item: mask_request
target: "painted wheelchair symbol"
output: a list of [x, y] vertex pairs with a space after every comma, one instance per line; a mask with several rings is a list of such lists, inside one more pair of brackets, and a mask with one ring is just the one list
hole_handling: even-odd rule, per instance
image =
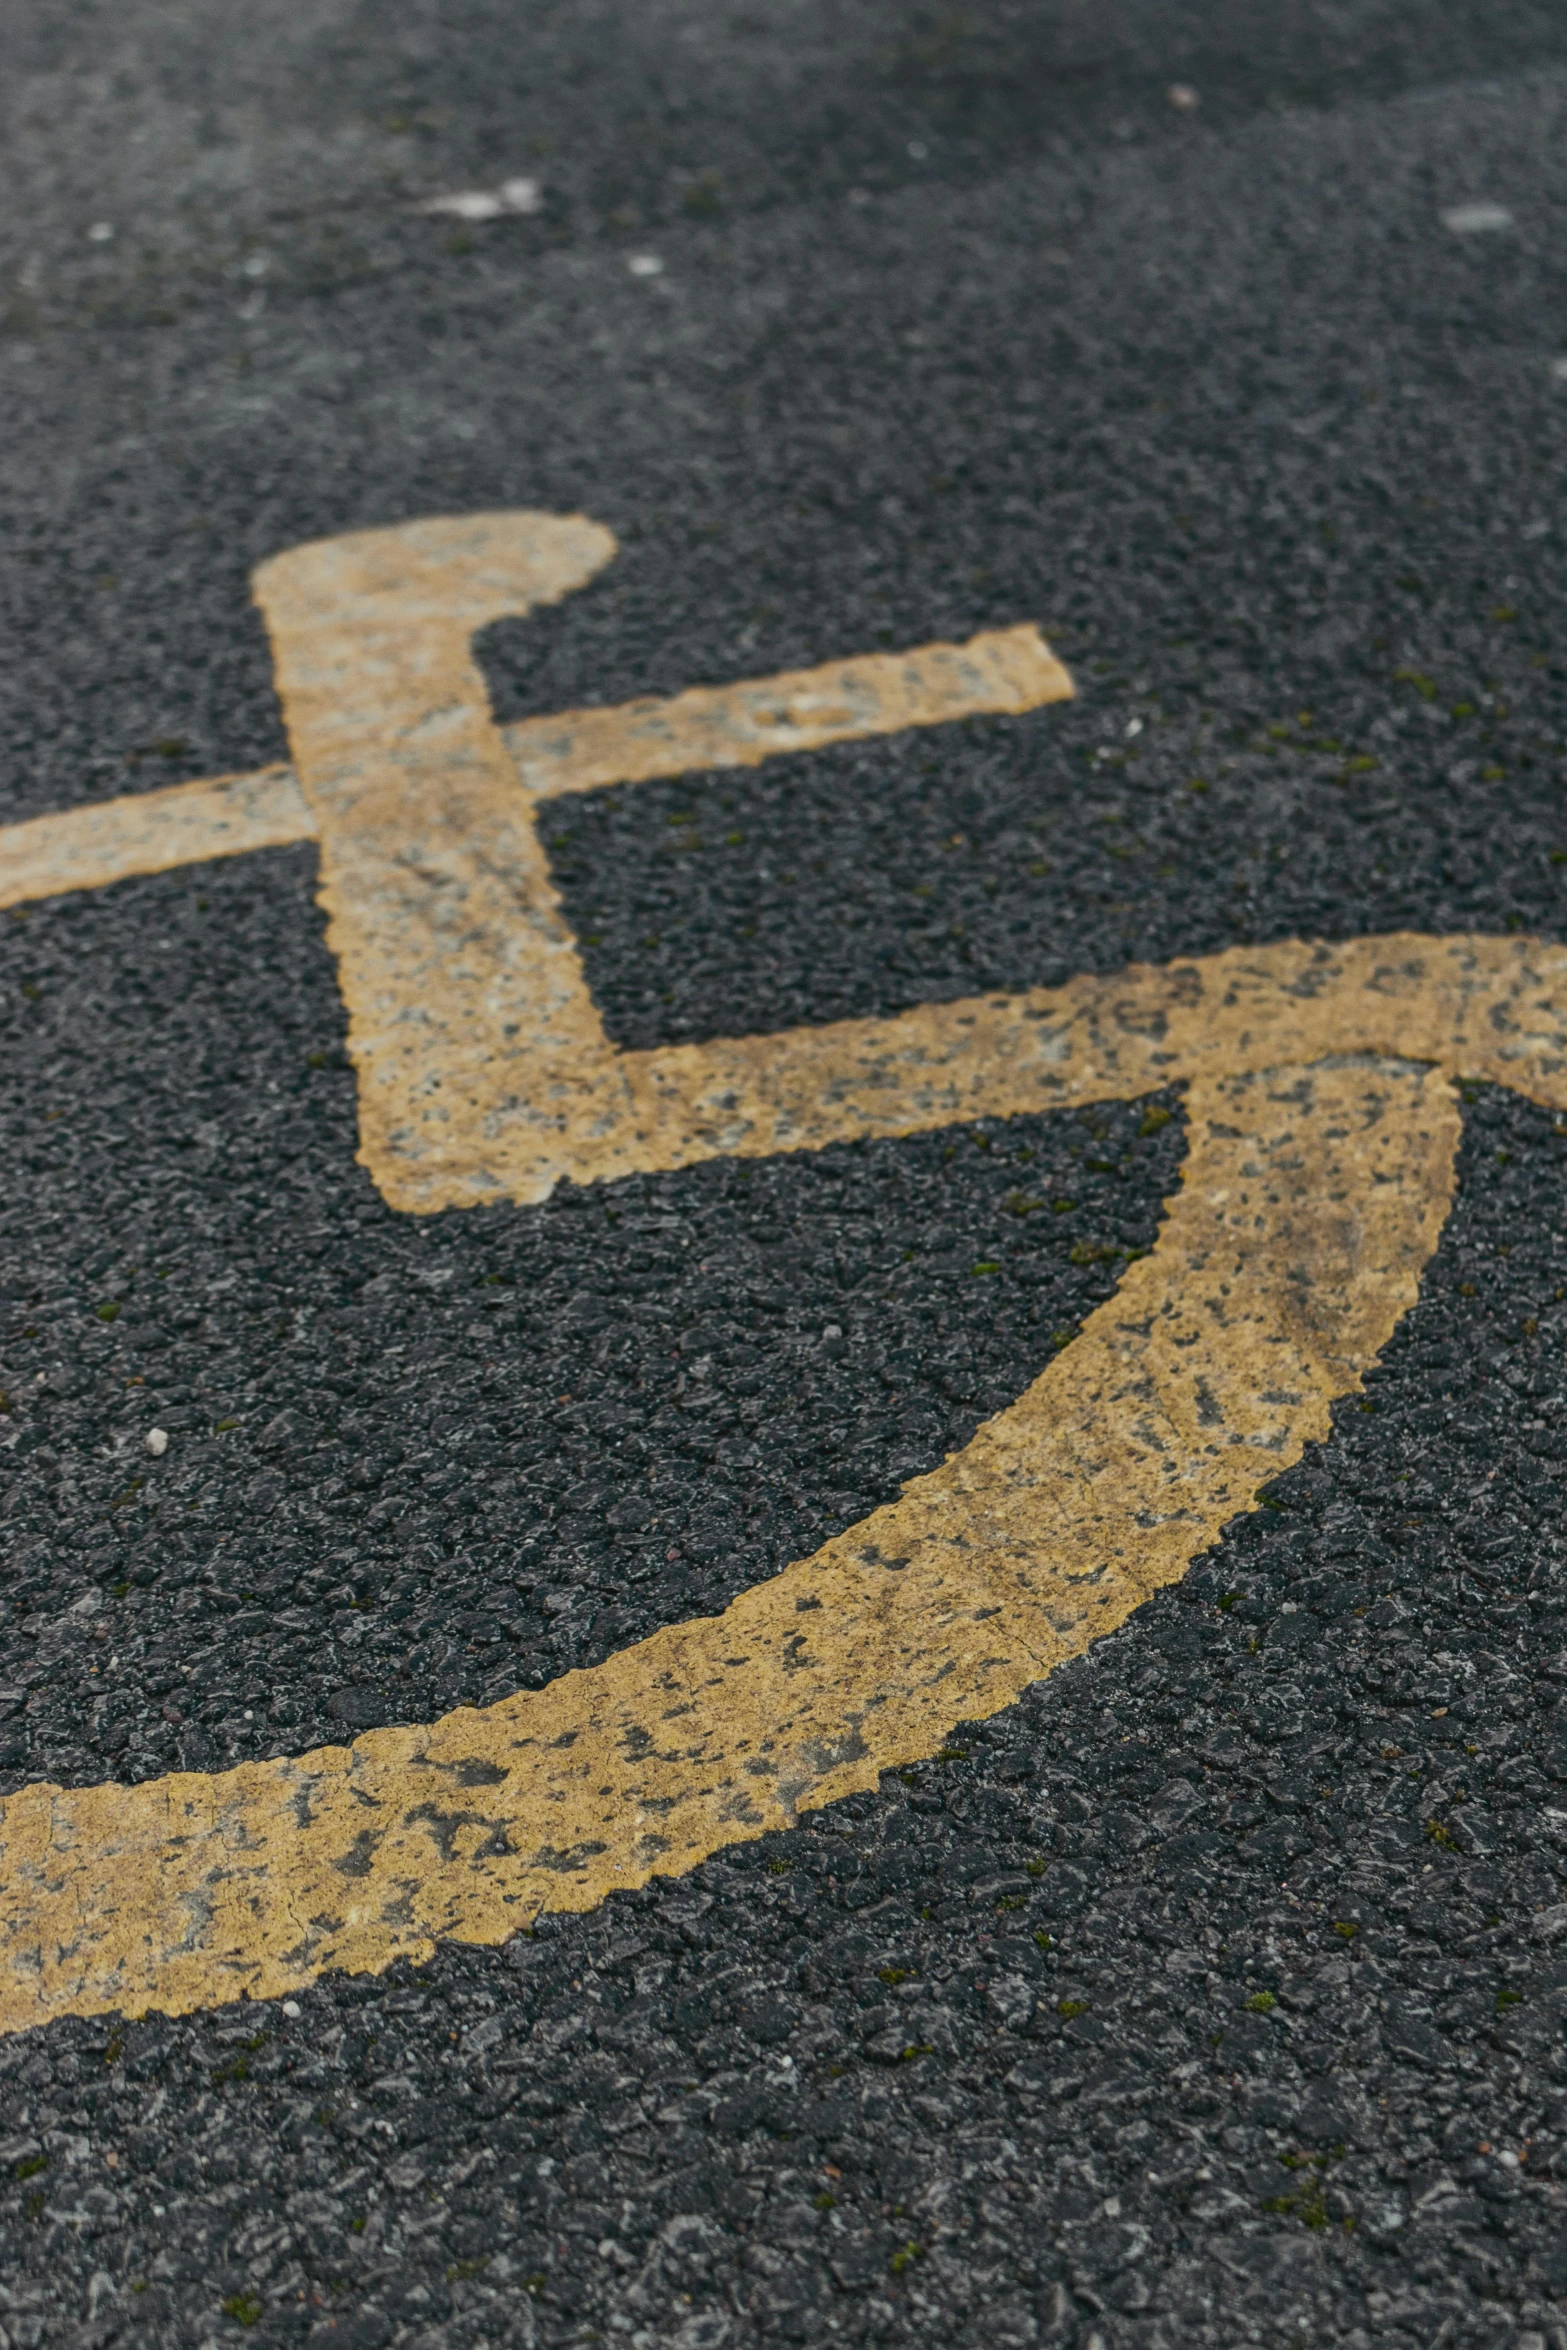
[[[580, 586], [613, 552], [608, 533], [581, 518], [509, 515], [417, 523], [293, 550], [258, 573], [299, 783], [322, 853], [322, 888], [360, 1086], [361, 1158], [393, 1205], [423, 1213], [729, 1154], [759, 1155], [1185, 1086], [1188, 1155], [1155, 1246], [1017, 1401], [895, 1501], [711, 1618], [676, 1626], [542, 1691], [281, 1761], [127, 1787], [26, 1788], [0, 1805], [0, 2029], [64, 2012], [176, 2010], [293, 1989], [329, 1968], [374, 1970], [447, 1939], [498, 1943], [544, 1909], [578, 1909], [774, 1828], [939, 1748], [957, 1722], [992, 1714], [1175, 1579], [1331, 1421], [1413, 1301], [1453, 1197], [1458, 1077], [1495, 1080], [1556, 1109], [1567, 1107], [1567, 951], [1526, 938], [1396, 936], [1280, 944], [869, 1019], [644, 1053], [617, 1053], [604, 1035], [533, 830], [534, 805], [558, 791], [764, 756], [767, 750], [1065, 698], [1071, 682], [1032, 629], [659, 704], [496, 728], [470, 648], [477, 627]], [[436, 1833], [454, 1777], [467, 1788], [460, 1820]]]

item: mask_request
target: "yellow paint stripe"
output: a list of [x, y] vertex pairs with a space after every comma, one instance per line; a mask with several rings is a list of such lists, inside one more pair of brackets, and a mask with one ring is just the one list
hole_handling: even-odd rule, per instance
[[[1284, 940], [1162, 966], [1134, 965], [1109, 975], [1079, 975], [1062, 988], [920, 1005], [896, 1017], [851, 1021], [619, 1056], [592, 1103], [563, 1116], [552, 1168], [579, 1181], [694, 1163], [715, 1155], [767, 1156], [872, 1136], [901, 1136], [972, 1118], [1020, 1115], [1096, 1100], [1128, 1099], [1173, 1082], [1350, 1052], [1401, 1053], [1465, 1076], [1500, 1082], [1547, 1106], [1567, 1109], [1567, 948], [1531, 937], [1434, 937], [1402, 932], [1339, 942]], [[609, 1075], [625, 1090], [617, 1103]]]
[[1131, 1099], [1165, 1084], [1347, 1052], [1407, 1053], [1457, 1075], [1494, 1080], [1552, 1108], [1567, 1109], [1567, 948], [1526, 936], [1437, 938], [1401, 932], [1342, 942], [1286, 940], [1163, 966], [1076, 977], [1063, 988], [916, 1006], [903, 1014], [634, 1053], [616, 1052], [594, 1019], [569, 1055], [552, 1051], [547, 1033], [518, 1041], [506, 1091], [478, 1133], [470, 1120], [411, 1122], [393, 1135], [364, 1110], [361, 1156], [392, 1205], [417, 1213], [497, 1197], [542, 1200], [563, 1177], [582, 1184], [730, 1156], [763, 1157], [863, 1138], [907, 1135], [970, 1119], [1017, 1116], [1096, 1100]]
[[[496, 729], [524, 790], [536, 798], [706, 769], [750, 766], [786, 753], [989, 713], [1016, 713], [1072, 695], [1071, 680], [1032, 625], [978, 635], [962, 645], [935, 644], [686, 694], [505, 725]], [[0, 828], [0, 908], [191, 864], [317, 838], [317, 824], [291, 767], [279, 766], [93, 803]]]
[[532, 797], [544, 798], [708, 769], [753, 766], [770, 757], [950, 722], [977, 714], [1019, 714], [1073, 696], [1072, 680], [1034, 625], [976, 635], [964, 644], [932, 643], [904, 653], [862, 657], [724, 687], [692, 689], [672, 698], [569, 712], [510, 725], [500, 730], [519, 778]]
[[1188, 1162], [1156, 1245], [1017, 1404], [982, 1427], [968, 1448], [808, 1560], [744, 1594], [721, 1616], [675, 1627], [540, 1692], [288, 1760], [128, 1787], [29, 1787], [0, 1804], [0, 2027], [14, 2030], [65, 2013], [175, 2011], [297, 1988], [330, 1967], [373, 1972], [444, 1939], [496, 1944], [545, 1909], [578, 1910], [778, 1826], [939, 1748], [958, 1721], [986, 1716], [1117, 1625], [1252, 1504], [1255, 1487], [1328, 1432], [1330, 1400], [1356, 1385], [1413, 1299], [1450, 1202], [1459, 1121], [1445, 1080], [1410, 1063], [1342, 1061], [1207, 1081], [1192, 1087]]
[[315, 837], [315, 825], [291, 769], [281, 764], [253, 772], [190, 783], [53, 813], [0, 829], [0, 908], [73, 891], [103, 887], [132, 876], [157, 873], [185, 864], [288, 845]]

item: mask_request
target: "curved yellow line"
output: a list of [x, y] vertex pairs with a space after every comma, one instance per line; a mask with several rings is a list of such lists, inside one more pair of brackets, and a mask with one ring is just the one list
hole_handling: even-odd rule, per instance
[[775, 1827], [939, 1748], [957, 1722], [987, 1715], [1121, 1622], [1253, 1503], [1256, 1488], [1328, 1432], [1331, 1400], [1356, 1385], [1414, 1296], [1450, 1200], [1459, 1121], [1442, 1075], [1411, 1062], [1351, 1059], [1199, 1081], [1191, 1090], [1189, 1157], [1155, 1248], [1016, 1404], [897, 1500], [714, 1617], [674, 1627], [542, 1691], [290, 1759], [130, 1787], [28, 1787], [0, 1806], [0, 2027], [12, 2030], [64, 2013], [190, 2008], [297, 1988], [328, 1968], [375, 1970], [448, 1939], [498, 1943], [545, 1909], [575, 1910]]

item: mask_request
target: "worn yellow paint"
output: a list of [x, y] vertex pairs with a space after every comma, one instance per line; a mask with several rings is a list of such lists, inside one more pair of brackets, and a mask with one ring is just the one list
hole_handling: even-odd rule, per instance
[[[392, 1205], [410, 1211], [545, 1197], [556, 1184], [685, 1165], [720, 1152], [755, 1155], [1142, 1090], [1239, 1052], [1250, 1067], [1342, 1049], [1411, 1050], [1450, 1066], [1468, 1051], [1477, 1073], [1525, 1063], [1555, 1085], [1567, 1030], [1567, 957], [1524, 940], [1368, 940], [1333, 949], [1294, 942], [1158, 971], [1079, 979], [1065, 989], [914, 1009], [900, 1016], [644, 1053], [616, 1051], [600, 1021], [531, 821], [530, 801], [502, 788], [506, 759], [468, 643], [479, 622], [587, 572], [595, 526], [537, 515], [417, 524], [291, 551], [257, 574], [298, 770], [323, 828], [324, 888], [360, 1083], [360, 1158]], [[718, 724], [711, 695], [514, 729], [514, 768], [541, 788], [579, 770], [586, 789], [620, 768], [652, 773], [727, 729], [759, 755], [766, 728], [754, 705]], [[924, 655], [886, 662], [863, 690], [865, 722], [914, 724], [954, 707], [972, 648], [925, 676]], [[1071, 689], [1046, 647], [1024, 651], [1021, 631], [999, 639], [1009, 708]], [[785, 695], [777, 705], [797, 728], [811, 715]], [[1533, 1039], [1542, 1018], [1553, 1042], [1543, 1056]]]
[[1333, 943], [1286, 940], [1156, 967], [1135, 965], [1109, 975], [1080, 975], [1062, 988], [921, 1005], [893, 1018], [851, 1021], [623, 1056], [619, 1063], [629, 1107], [565, 1130], [555, 1166], [581, 1181], [638, 1168], [683, 1165], [717, 1154], [755, 1156], [1113, 1098], [1132, 1099], [1154, 1086], [1347, 1051], [1406, 1054], [1459, 1074], [1501, 1082], [1548, 1106], [1567, 1108], [1567, 949], [1535, 938], [1394, 934]]
[[538, 1693], [281, 1761], [127, 1787], [28, 1787], [0, 1804], [0, 2028], [16, 2029], [63, 2013], [183, 2011], [240, 1995], [277, 1995], [333, 1967], [372, 1972], [448, 1939], [495, 1944], [546, 1909], [577, 1910], [796, 1818], [938, 1748], [958, 1722], [987, 1716], [1122, 1621], [1252, 1503], [1256, 1487], [1327, 1433], [1331, 1400], [1355, 1387], [1413, 1299], [1451, 1200], [1458, 1122], [1449, 1084], [1429, 1066], [1358, 1057], [1199, 1080], [1189, 1094], [1189, 1156], [1156, 1245], [1014, 1406], [983, 1426], [966, 1449], [848, 1532], [713, 1617], [674, 1627]]
[[905, 1135], [972, 1118], [1013, 1116], [1097, 1099], [1126, 1098], [1216, 1069], [1259, 1068], [1339, 1050], [1407, 1053], [1478, 1078], [1495, 1078], [1552, 1107], [1567, 1107], [1567, 950], [1532, 939], [1392, 934], [1333, 944], [1288, 940], [1175, 964], [1078, 977], [1063, 988], [920, 1005], [900, 1015], [633, 1053], [616, 1052], [596, 1022], [581, 1020], [575, 1057], [518, 1056], [517, 1092], [473, 1156], [471, 1127], [430, 1140], [406, 1130], [395, 1142], [362, 1126], [361, 1157], [392, 1204], [412, 1211], [476, 1203], [496, 1195], [537, 1201], [565, 1177], [581, 1183], [694, 1164], [717, 1155], [757, 1157], [869, 1137]]
[[[658, 1169], [1188, 1086], [1190, 1155], [1157, 1245], [1020, 1401], [893, 1504], [734, 1604], [536, 1693], [289, 1760], [126, 1788], [26, 1788], [0, 1805], [0, 2029], [74, 2011], [179, 2009], [297, 1986], [328, 1967], [374, 1969], [447, 1937], [493, 1943], [545, 1908], [578, 1909], [874, 1781], [1092, 1643], [1186, 1565], [1328, 1421], [1413, 1299], [1452, 1193], [1455, 1076], [1489, 1077], [1567, 1108], [1567, 951], [1532, 939], [1383, 937], [1332, 945], [1296, 941], [830, 1026], [632, 1054], [608, 1043], [547, 874], [532, 812], [550, 794], [955, 715], [1058, 699], [1065, 675], [1029, 630], [749, 687], [496, 729], [470, 649], [475, 629], [580, 585], [613, 551], [609, 534], [583, 518], [500, 515], [421, 523], [293, 550], [258, 573], [304, 806], [322, 841], [323, 891], [361, 1085], [361, 1158], [394, 1206], [423, 1211]], [[272, 770], [273, 816], [287, 804], [288, 772]]]
[[0, 829], [0, 909], [76, 890], [100, 888], [132, 876], [158, 873], [185, 864], [283, 846], [314, 837], [315, 826], [291, 769], [280, 765], [249, 773], [184, 784], [53, 813]]
[[866, 656], [725, 687], [692, 689], [680, 695], [514, 723], [501, 730], [519, 779], [532, 797], [545, 798], [705, 769], [754, 766], [768, 758], [950, 721], [978, 714], [1018, 714], [1073, 696], [1072, 679], [1032, 624], [977, 635], [962, 645], [934, 643], [900, 654]]
[[[497, 730], [522, 790], [535, 800], [708, 768], [749, 767], [771, 757], [979, 714], [1021, 712], [1071, 695], [1071, 680], [1032, 625], [979, 635], [962, 645], [929, 644], [898, 655], [875, 655], [679, 695], [500, 725]], [[93, 803], [0, 828], [0, 908], [110, 884], [127, 877], [317, 838], [317, 823], [291, 768], [280, 764], [256, 771]]]
[[538, 798], [711, 762], [750, 763], [774, 751], [936, 722], [979, 709], [1018, 711], [1070, 695], [1072, 681], [1030, 627], [900, 656], [878, 656], [749, 686], [528, 723], [500, 734], [470, 644], [476, 628], [580, 586], [614, 551], [609, 534], [584, 518], [508, 513], [423, 521], [292, 549], [258, 569], [254, 591], [267, 621], [296, 772], [321, 833], [322, 891], [359, 1084], [360, 1157], [392, 1206], [413, 1211], [540, 1197], [598, 1155], [620, 1167], [663, 1163], [638, 1142], [643, 1113], [631, 1068], [606, 1037], [532, 821]]

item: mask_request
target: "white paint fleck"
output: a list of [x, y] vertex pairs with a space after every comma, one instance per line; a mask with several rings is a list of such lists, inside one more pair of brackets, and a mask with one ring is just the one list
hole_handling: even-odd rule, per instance
[[103, 243], [113, 240], [116, 231], [112, 223], [99, 221], [90, 225], [86, 233], [89, 240], [96, 243]]
[[538, 211], [542, 200], [539, 181], [531, 178], [513, 176], [493, 189], [472, 189], [446, 192], [420, 202], [414, 209], [428, 215], [444, 215], [470, 222], [484, 222], [507, 216], [529, 215]]
[[153, 1427], [147, 1431], [144, 1440], [147, 1452], [156, 1458], [160, 1457], [166, 1452], [169, 1441], [168, 1433], [160, 1427]]
[[416, 208], [426, 214], [451, 216], [469, 222], [483, 222], [502, 216], [506, 208], [497, 194], [486, 191], [471, 190], [454, 192], [433, 198]]
[[633, 276], [644, 278], [655, 277], [663, 273], [664, 263], [660, 257], [651, 253], [638, 253], [627, 256], [627, 268]]
[[1513, 214], [1505, 207], [1490, 200], [1477, 200], [1443, 210], [1441, 217], [1444, 225], [1452, 232], [1459, 235], [1483, 234], [1507, 229], [1513, 225]]

